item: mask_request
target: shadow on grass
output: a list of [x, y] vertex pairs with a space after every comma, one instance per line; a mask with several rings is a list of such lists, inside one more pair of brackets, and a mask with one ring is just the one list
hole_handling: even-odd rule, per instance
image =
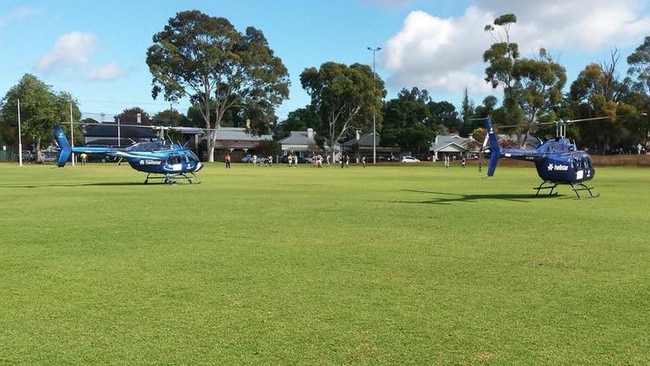
[[[35, 183], [27, 184], [0, 184], [0, 188], [34, 188], [57, 187], [75, 187], [108, 186], [139, 186], [162, 185], [179, 185], [179, 183], [170, 184], [162, 182], [151, 182], [147, 183], [132, 181], [134, 182], [101, 182], [89, 183], [85, 182], [71, 183], [41, 183], [33, 184]], [[183, 185], [192, 185], [187, 183], [180, 183]], [[193, 184], [199, 184], [199, 182], [194, 182]]]
[[406, 192], [422, 193], [423, 194], [441, 196], [422, 201], [399, 201], [396, 203], [428, 204], [448, 204], [456, 202], [475, 202], [483, 200], [504, 200], [516, 202], [529, 202], [533, 199], [554, 198], [563, 198], [563, 195], [543, 195], [537, 196], [534, 194], [466, 194], [414, 190], [403, 190]]

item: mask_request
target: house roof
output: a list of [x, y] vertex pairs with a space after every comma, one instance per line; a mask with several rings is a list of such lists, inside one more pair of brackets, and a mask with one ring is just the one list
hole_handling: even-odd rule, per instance
[[[357, 144], [360, 146], [373, 146], [373, 134], [374, 133], [370, 132], [359, 136], [359, 140], [358, 141], [355, 139], [351, 139], [343, 143], [343, 146], [349, 147], [350, 146], [356, 146]], [[379, 133], [375, 133], [376, 137], [375, 138], [375, 144], [376, 146], [380, 146], [380, 141], [381, 141]]]
[[[499, 141], [518, 147], [520, 146], [518, 142], [520, 138], [522, 141], [524, 137], [523, 133], [518, 139], [517, 135], [510, 135], [498, 134], [497, 137]], [[528, 149], [533, 150], [537, 148], [542, 142], [538, 137], [531, 135], [528, 139], [523, 149]]]
[[438, 135], [433, 143], [430, 148], [430, 151], [451, 152], [466, 151], [471, 150], [473, 144], [476, 144], [476, 141], [472, 138], [464, 138], [457, 135]]
[[114, 147], [119, 145], [124, 146], [129, 146], [137, 142], [130, 138], [121, 138], [118, 143], [118, 139], [116, 137], [108, 138], [88, 138], [87, 136], [85, 146], [112, 146]]
[[247, 132], [244, 128], [230, 127], [221, 127], [216, 130], [216, 140], [227, 141], [239, 141], [256, 142], [264, 140], [272, 140], [272, 135], [254, 135]]
[[183, 134], [192, 135], [203, 135], [206, 133], [203, 129], [195, 127], [190, 127], [179, 126], [175, 127], [171, 127], [170, 129], [174, 131], [177, 131]]
[[311, 132], [312, 136], [309, 136], [310, 132], [308, 131], [291, 131], [289, 136], [279, 141], [283, 145], [302, 145], [306, 146], [311, 145], [315, 145], [316, 143], [313, 137], [315, 134], [315, 132]]
[[[141, 126], [125, 125], [121, 125], [119, 129], [119, 134], [121, 138], [144, 139], [149, 139], [158, 137], [154, 130], [145, 125]], [[118, 134], [118, 125], [113, 123], [103, 123], [101, 124], [91, 125], [86, 127], [85, 137], [112, 138], [116, 138]]]

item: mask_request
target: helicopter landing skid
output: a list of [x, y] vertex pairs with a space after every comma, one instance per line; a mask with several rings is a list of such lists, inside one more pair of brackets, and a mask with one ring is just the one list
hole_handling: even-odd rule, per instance
[[555, 188], [558, 187], [556, 183], [544, 181], [539, 186], [532, 188], [536, 190], [536, 197], [540, 195], [540, 191], [544, 191], [547, 190], [549, 191], [547, 195], [548, 196], [558, 195], [556, 191], [555, 193]]
[[591, 190], [595, 187], [590, 187], [582, 183], [573, 184], [572, 182], [571, 186], [573, 190], [576, 195], [576, 199], [579, 200], [582, 198], [579, 193], [581, 191], [586, 191], [589, 193], [589, 197], [584, 197], [587, 198], [595, 198], [599, 196], [599, 194], [594, 195]]
[[156, 173], [148, 173], [146, 178], [143, 184], [148, 184], [150, 180], [162, 180], [162, 183], [167, 184], [173, 184], [177, 183], [177, 179], [184, 179], [191, 184], [194, 183], [192, 179], [196, 177], [192, 172], [191, 177], [186, 174], [182, 173], [172, 174], [166, 174], [158, 176], [150, 176], [153, 174], [158, 174]]

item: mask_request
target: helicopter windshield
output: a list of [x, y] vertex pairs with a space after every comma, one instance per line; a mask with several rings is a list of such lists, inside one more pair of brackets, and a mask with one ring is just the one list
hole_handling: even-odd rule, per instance
[[191, 158], [195, 160], [193, 161], [199, 162], [199, 158], [198, 157], [192, 150], [189, 150], [185, 152], [187, 153], [185, 154], [190, 155]]

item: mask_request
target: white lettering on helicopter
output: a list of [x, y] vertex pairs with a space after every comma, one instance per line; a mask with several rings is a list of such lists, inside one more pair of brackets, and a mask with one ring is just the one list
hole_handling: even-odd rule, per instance
[[141, 165], [160, 165], [161, 163], [161, 161], [157, 160], [147, 160], [143, 159], [139, 161], [140, 166]]
[[568, 167], [569, 168], [567, 165], [563, 165], [553, 164], [552, 163], [548, 165], [548, 171], [568, 171]]

